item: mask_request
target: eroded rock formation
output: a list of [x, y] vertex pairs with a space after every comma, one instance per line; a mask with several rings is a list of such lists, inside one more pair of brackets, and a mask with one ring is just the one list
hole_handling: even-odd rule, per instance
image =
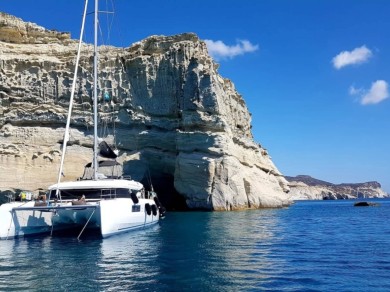
[[306, 175], [301, 175], [294, 177], [285, 177], [289, 182], [291, 200], [328, 200], [345, 199], [368, 198], [385, 198], [390, 196], [381, 189], [381, 185], [377, 182], [351, 183], [335, 184], [313, 178]]
[[[99, 110], [102, 129], [100, 134], [120, 149], [120, 160], [124, 165], [124, 171], [135, 179], [147, 182], [150, 174], [153, 184], [168, 207], [174, 208], [184, 204], [190, 208], [199, 208], [213, 210], [230, 210], [267, 207], [280, 207], [289, 204], [287, 182], [274, 165], [265, 149], [254, 141], [251, 132], [251, 116], [241, 95], [237, 93], [232, 82], [218, 75], [218, 66], [208, 55], [206, 45], [195, 34], [183, 34], [174, 36], [152, 36], [127, 48], [101, 47], [99, 65]], [[75, 61], [77, 43], [67, 34], [51, 31], [2, 13], [0, 19], [0, 151], [1, 190], [16, 188], [34, 191], [40, 188], [45, 188], [56, 181], [61, 151], [61, 145], [69, 101]], [[77, 79], [76, 100], [72, 115], [72, 132], [65, 163], [65, 181], [82, 176], [84, 164], [90, 161], [92, 149], [92, 49], [90, 45], [84, 44]], [[110, 100], [103, 100], [108, 95]]]

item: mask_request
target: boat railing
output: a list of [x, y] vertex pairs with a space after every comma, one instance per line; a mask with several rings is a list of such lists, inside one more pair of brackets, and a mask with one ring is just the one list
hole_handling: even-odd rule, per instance
[[149, 199], [153, 199], [154, 197], [158, 197], [157, 196], [156, 192], [152, 191], [147, 191], [147, 195], [146, 198]]

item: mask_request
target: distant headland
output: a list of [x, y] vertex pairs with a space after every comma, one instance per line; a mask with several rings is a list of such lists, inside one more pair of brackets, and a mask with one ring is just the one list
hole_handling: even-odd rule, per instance
[[286, 176], [284, 177], [289, 181], [290, 191], [290, 198], [293, 200], [333, 200], [340, 199], [383, 198], [390, 197], [389, 194], [382, 190], [380, 183], [374, 181], [361, 183], [349, 183], [335, 184], [314, 178], [307, 175], [299, 175], [294, 177]]

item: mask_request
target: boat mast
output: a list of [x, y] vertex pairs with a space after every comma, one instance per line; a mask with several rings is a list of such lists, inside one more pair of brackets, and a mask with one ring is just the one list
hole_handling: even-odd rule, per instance
[[[82, 44], [82, 38], [84, 33], [84, 29], [86, 17], [87, 12], [88, 0], [85, 0], [83, 15], [81, 28], [79, 40], [77, 53], [75, 67], [74, 72], [74, 76], [71, 90], [71, 94], [69, 104], [68, 115], [66, 125], [63, 142], [63, 146], [60, 166], [57, 183], [56, 193], [56, 197], [61, 197], [59, 194], [59, 184], [61, 180], [63, 173], [63, 169], [64, 161], [66, 150], [67, 143], [69, 140], [70, 123], [73, 104], [76, 85], [77, 80], [77, 76], [79, 64], [81, 48]], [[49, 198], [50, 200], [50, 193]]]
[[95, 0], [94, 23], [94, 83], [93, 81], [94, 95], [94, 138], [93, 161], [93, 170], [94, 174], [93, 176], [94, 180], [97, 180], [97, 171], [98, 167], [97, 158], [97, 149], [98, 145], [97, 128], [97, 107], [98, 103], [97, 88], [97, 80], [98, 72], [97, 74], [98, 54], [97, 44], [98, 18], [98, 0]]

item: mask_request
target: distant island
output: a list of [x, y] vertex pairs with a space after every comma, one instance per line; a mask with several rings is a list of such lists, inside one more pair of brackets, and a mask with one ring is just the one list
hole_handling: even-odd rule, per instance
[[360, 183], [349, 183], [335, 184], [314, 178], [308, 175], [299, 175], [294, 177], [286, 176], [285, 177], [289, 183], [290, 191], [290, 199], [295, 200], [335, 200], [340, 199], [373, 198], [383, 198], [390, 197], [389, 194], [382, 190], [381, 184], [375, 181]]

